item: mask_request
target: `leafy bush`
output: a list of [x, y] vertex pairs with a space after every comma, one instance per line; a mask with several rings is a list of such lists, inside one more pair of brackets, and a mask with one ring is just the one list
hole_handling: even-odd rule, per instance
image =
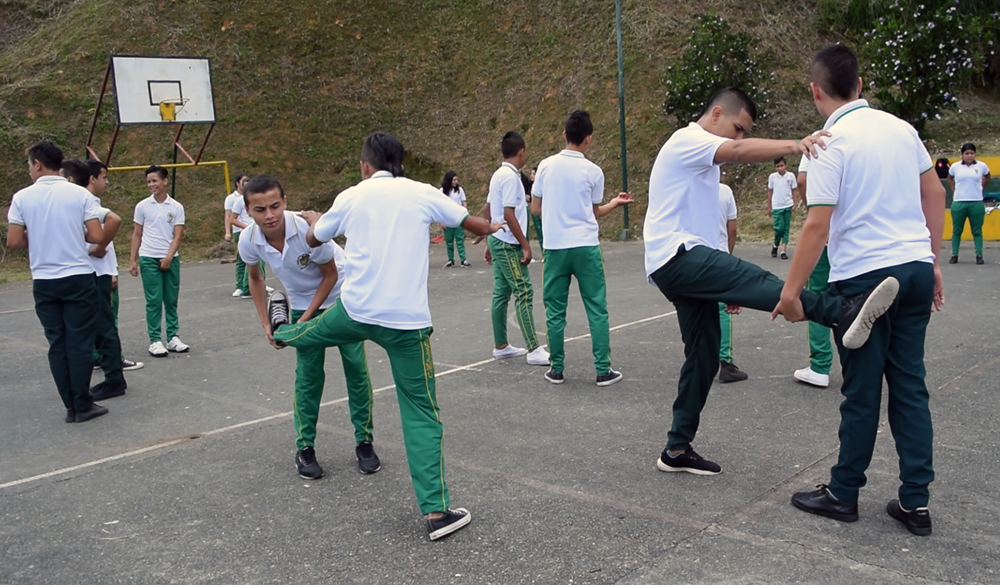
[[751, 48], [759, 44], [753, 36], [744, 32], [733, 32], [723, 18], [714, 14], [700, 15], [697, 25], [692, 29], [691, 39], [678, 64], [667, 66], [667, 89], [663, 108], [666, 113], [675, 117], [678, 127], [683, 126], [696, 119], [704, 105], [717, 90], [730, 86], [739, 88], [746, 92], [758, 106], [758, 121], [768, 118], [767, 106], [772, 95], [766, 84], [773, 79], [773, 74], [758, 58], [751, 54]]
[[993, 40], [987, 38], [991, 24], [998, 17], [981, 10], [959, 5], [958, 0], [927, 0], [927, 5], [909, 1], [894, 0], [885, 13], [866, 36], [861, 59], [867, 66], [861, 77], [868, 79], [868, 92], [879, 101], [880, 107], [911, 123], [921, 132], [928, 119], [939, 119], [942, 111], [958, 108], [958, 99], [954, 94], [955, 88], [974, 74], [983, 71], [986, 57], [993, 49]]

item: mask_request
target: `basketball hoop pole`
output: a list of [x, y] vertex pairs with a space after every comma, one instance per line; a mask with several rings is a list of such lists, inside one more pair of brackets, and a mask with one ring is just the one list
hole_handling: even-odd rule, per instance
[[[621, 0], [616, 0], [617, 59], [618, 73], [619, 123], [620, 129], [622, 172], [622, 192], [628, 192], [627, 160], [626, 151], [625, 108], [623, 61], [622, 38]], [[627, 241], [629, 237], [629, 205], [624, 205], [623, 210], [623, 227], [620, 234], [620, 241]]]

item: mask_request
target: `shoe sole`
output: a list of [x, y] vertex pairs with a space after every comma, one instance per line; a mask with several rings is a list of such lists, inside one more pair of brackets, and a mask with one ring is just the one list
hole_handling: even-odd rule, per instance
[[464, 509], [461, 508], [455, 511], [464, 511], [465, 515], [459, 520], [445, 527], [429, 533], [430, 540], [436, 540], [453, 533], [468, 525], [472, 521], [471, 513]]
[[106, 394], [92, 395], [92, 400], [97, 401], [102, 401], [113, 398], [125, 395], [127, 391], [122, 390], [116, 393]]
[[139, 370], [144, 368], [144, 364], [137, 363], [136, 365], [128, 367], [123, 367], [123, 371], [134, 371]]
[[[906, 522], [906, 517], [904, 516], [899, 508], [898, 500], [893, 500], [888, 503], [886, 509], [887, 514], [894, 519], [902, 523], [908, 530], [911, 533], [918, 536], [928, 536], [932, 534], [932, 527], [916, 527], [912, 526]], [[892, 506], [895, 502], [896, 506]]]
[[299, 476], [304, 479], [311, 480], [317, 480], [322, 478], [324, 474], [322, 470], [321, 470], [320, 474], [314, 477], [307, 476], [305, 475], [299, 470], [297, 464], [296, 466], [296, 470]]
[[359, 471], [360, 473], [365, 475], [369, 475], [373, 474], [377, 472], [381, 469], [381, 465], [379, 463], [379, 466], [372, 470], [364, 470], [364, 469], [360, 467], [360, 462], [359, 464]]
[[73, 421], [76, 423], [81, 423], [88, 422], [95, 419], [99, 418], [109, 413], [107, 409], [102, 412], [91, 417], [82, 420], [77, 418]]
[[899, 281], [890, 276], [876, 288], [865, 302], [855, 320], [844, 334], [842, 342], [845, 348], [852, 349], [861, 348], [869, 338], [873, 323], [880, 317], [885, 314], [894, 301], [899, 289]]
[[546, 381], [547, 381], [552, 384], [556, 385], [560, 385], [564, 383], [566, 379], [554, 379], [547, 376], [545, 376]]
[[793, 374], [796, 380], [815, 387], [826, 388], [829, 386], [829, 382], [826, 383], [822, 383], [808, 379], [804, 377], [800, 377], [800, 376], [797, 372]]
[[538, 361], [538, 360], [533, 361], [530, 359], [528, 359], [527, 362], [528, 365], [537, 366], [550, 366], [551, 364], [549, 360], [542, 361]]
[[720, 375], [719, 382], [725, 384], [736, 382], [745, 381], [749, 378], [748, 377], [730, 378], [722, 378]]
[[808, 513], [847, 523], [852, 523], [858, 521], [859, 517], [857, 514], [849, 515], [841, 514], [810, 508], [801, 504], [793, 499], [791, 501], [792, 505], [798, 509]]
[[189, 346], [188, 348], [178, 350], [176, 349], [172, 349], [168, 348], [168, 352], [179, 353], [186, 353], [190, 350]]
[[509, 355], [503, 355], [499, 356], [495, 355], [493, 357], [494, 360], [500, 360], [509, 359], [517, 357], [521, 357], [526, 356], [529, 352], [526, 351], [514, 353]]
[[595, 383], [599, 387], [607, 387], [615, 384], [623, 380], [624, 376], [619, 376], [614, 379]]
[[659, 457], [657, 460], [657, 467], [660, 471], [667, 472], [686, 472], [697, 475], [717, 475], [721, 473], [721, 469], [719, 472], [715, 472], [693, 468], [685, 467], [675, 467], [669, 466], [662, 461]]
[[149, 352], [149, 355], [153, 357], [159, 358], [163, 358], [168, 356], [168, 353], [161, 353], [163, 354], [157, 353]]

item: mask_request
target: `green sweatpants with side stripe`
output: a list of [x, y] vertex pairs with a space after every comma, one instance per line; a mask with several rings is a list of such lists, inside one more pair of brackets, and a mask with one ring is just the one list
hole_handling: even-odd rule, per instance
[[982, 230], [985, 218], [985, 204], [981, 201], [953, 201], [950, 211], [953, 223], [952, 246], [952, 255], [958, 257], [966, 220], [968, 221], [973, 238], [976, 256], [983, 256], [983, 239]]
[[[249, 276], [245, 263], [239, 253], [238, 248], [238, 242], [243, 231], [237, 232], [233, 232], [232, 242], [236, 251], [235, 273], [236, 281], [236, 289], [241, 290], [245, 296], [249, 293]], [[266, 278], [265, 264], [263, 260], [258, 263], [262, 278]]]
[[442, 512], [448, 509], [450, 502], [445, 476], [443, 452], [443, 429], [436, 397], [434, 365], [431, 350], [430, 338], [433, 328], [413, 330], [398, 330], [358, 322], [350, 318], [339, 300], [320, 316], [303, 323], [281, 326], [273, 335], [275, 340], [296, 348], [322, 348], [360, 343], [369, 340], [384, 348], [388, 354], [396, 388], [404, 440], [410, 473], [421, 513]]
[[732, 344], [733, 328], [732, 315], [727, 312], [725, 303], [719, 303], [719, 311], [721, 335], [721, 340], [719, 356], [720, 361], [732, 364], [734, 359], [733, 356], [733, 342]]
[[[810, 368], [816, 373], [829, 375], [833, 360], [833, 352], [831, 340], [832, 333], [831, 329], [815, 322], [808, 321], [808, 335], [810, 354]], [[830, 266], [827, 250], [825, 247], [821, 256], [807, 282], [805, 290], [820, 294], [827, 290]]]
[[[295, 391], [293, 399], [293, 412], [296, 431], [296, 446], [298, 450], [315, 446], [316, 429], [325, 383], [325, 347], [296, 348], [297, 362], [295, 376]], [[348, 404], [356, 442], [373, 441], [373, 392], [363, 342], [339, 346], [347, 388]], [[292, 322], [298, 322], [305, 311], [292, 310], [291, 315]], [[322, 313], [322, 309], [313, 318], [318, 318]]]
[[603, 260], [599, 246], [586, 246], [565, 249], [547, 250], [543, 277], [543, 296], [546, 312], [547, 336], [552, 372], [563, 372], [565, 359], [564, 337], [569, 289], [572, 276], [576, 278], [587, 316], [591, 335], [594, 364], [597, 375], [608, 374], [611, 366], [610, 338], [606, 294], [606, 284]]
[[788, 245], [789, 240], [792, 211], [792, 207], [772, 210], [774, 237], [773, 247], [777, 247], [781, 243]]
[[454, 262], [456, 247], [458, 252], [460, 261], [466, 261], [465, 236], [464, 228], [460, 227], [451, 228], [445, 226], [444, 234], [447, 256], [450, 261]]
[[[177, 310], [180, 284], [180, 263], [179, 258], [175, 256], [172, 260], [170, 269], [166, 271], [160, 270], [160, 259], [148, 257], [139, 257], [139, 265], [146, 304], [146, 310], [147, 330], [151, 344], [160, 341], [166, 343], [179, 333], [179, 322]], [[162, 336], [162, 321], [165, 317], [166, 327], [166, 337]]]
[[530, 352], [540, 345], [537, 338], [533, 314], [533, 289], [528, 268], [520, 262], [524, 255], [520, 245], [511, 245], [491, 235], [487, 240], [493, 261], [494, 285], [491, 312], [495, 346], [502, 346], [508, 344], [507, 329], [507, 310], [512, 293], [515, 299], [515, 313], [527, 348]]

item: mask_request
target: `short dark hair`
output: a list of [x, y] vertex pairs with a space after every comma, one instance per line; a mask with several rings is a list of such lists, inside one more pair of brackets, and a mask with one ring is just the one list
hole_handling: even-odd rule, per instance
[[53, 171], [60, 171], [64, 157], [62, 151], [53, 143], [46, 140], [35, 142], [27, 150], [28, 160], [32, 162], [40, 162], [44, 168]]
[[820, 51], [814, 58], [811, 65], [811, 81], [815, 83], [827, 94], [832, 97], [844, 100], [853, 99], [857, 97], [855, 93], [858, 89], [859, 69], [859, 63], [856, 55], [852, 50], [843, 45], [836, 44], [827, 47]]
[[63, 176], [75, 184], [85, 188], [89, 185], [91, 175], [90, 170], [88, 165], [82, 161], [77, 159], [67, 159], [62, 162], [61, 169]]
[[569, 116], [565, 124], [565, 132], [566, 140], [571, 144], [578, 146], [582, 144], [587, 137], [593, 134], [593, 125], [589, 113], [583, 110], [574, 110]]
[[248, 177], [248, 175], [240, 173], [240, 174], [235, 175], [233, 182], [234, 188], [238, 185], [241, 180]]
[[757, 106], [754, 102], [743, 90], [733, 87], [726, 87], [713, 94], [699, 115], [699, 118], [707, 114], [716, 106], [720, 106], [726, 114], [735, 115], [744, 110], [750, 115], [752, 121], [756, 122], [758, 114]]
[[107, 171], [108, 167], [105, 163], [95, 159], [87, 159], [85, 162], [89, 168], [90, 176], [94, 178], [99, 177], [102, 169]]
[[779, 157], [773, 160], [773, 162], [775, 166], [780, 163], [784, 163], [787, 165], [786, 159], [783, 157]]
[[149, 174], [154, 173], [158, 174], [162, 179], [167, 179], [168, 175], [167, 169], [161, 166], [153, 165], [146, 169], [144, 176], [147, 178]]
[[243, 199], [245, 204], [249, 207], [249, 203], [248, 199], [250, 195], [265, 193], [277, 188], [283, 200], [285, 197], [285, 193], [281, 184], [276, 178], [263, 174], [255, 177], [248, 181], [244, 187]]
[[505, 134], [501, 141], [501, 152], [504, 159], [513, 157], [521, 150], [526, 148], [526, 144], [522, 136], [516, 132], [510, 131]]
[[393, 135], [382, 132], [374, 132], [366, 137], [362, 147], [361, 160], [380, 171], [388, 171], [395, 177], [403, 176], [403, 162], [405, 155], [405, 150], [402, 144]]
[[970, 150], [975, 153], [976, 151], [976, 147], [973, 143], [969, 142], [962, 145], [960, 153], [961, 152], [963, 153]]

